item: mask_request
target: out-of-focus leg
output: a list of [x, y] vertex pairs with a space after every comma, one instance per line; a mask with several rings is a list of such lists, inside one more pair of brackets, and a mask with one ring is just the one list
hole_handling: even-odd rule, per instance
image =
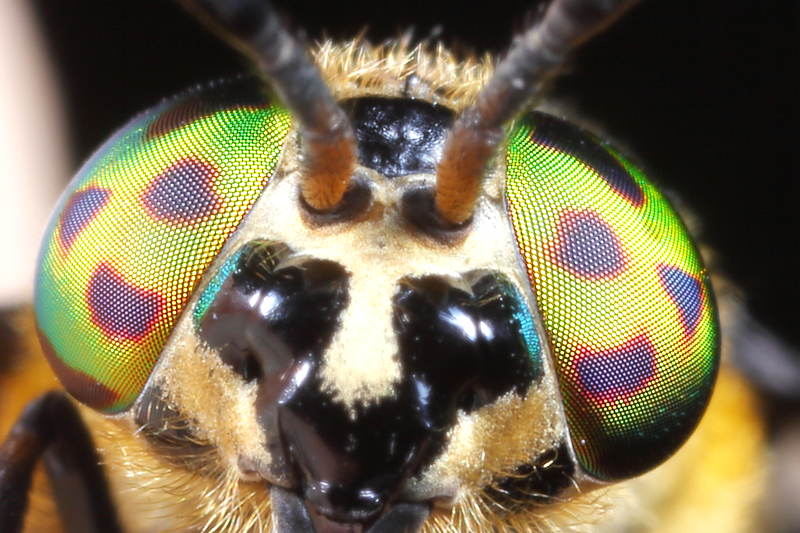
[[33, 470], [39, 458], [43, 457], [66, 530], [70, 532], [97, 533], [103, 532], [114, 533], [121, 531], [119, 522], [93, 442], [81, 417], [69, 399], [61, 392], [50, 392], [34, 400], [23, 412], [0, 447], [0, 530], [9, 533], [16, 533], [21, 530], [27, 506]]

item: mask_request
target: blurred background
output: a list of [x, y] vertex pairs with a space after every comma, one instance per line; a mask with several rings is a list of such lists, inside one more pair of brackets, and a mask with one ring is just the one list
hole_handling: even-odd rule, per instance
[[[791, 347], [800, 346], [798, 223], [797, 84], [798, 2], [787, 0], [674, 0], [667, 2], [643, 2], [607, 32], [583, 47], [553, 88], [552, 94], [588, 123], [599, 125], [638, 159], [656, 180], [697, 218], [699, 236], [716, 254], [713, 263], [739, 286], [752, 315]], [[246, 70], [241, 58], [200, 28], [173, 3], [164, 1], [110, 2], [99, 0], [4, 0], [0, 2], [0, 214], [0, 245], [4, 251], [0, 279], [0, 294], [5, 302], [28, 300], [33, 257], [45, 217], [59, 189], [91, 151], [134, 114], [191, 85]], [[347, 39], [367, 27], [366, 37], [378, 42], [413, 27], [417, 37], [433, 36], [463, 51], [503, 53], [513, 35], [536, 15], [536, 2], [519, 0], [470, 3], [451, 0], [405, 0], [401, 2], [319, 2], [307, 0], [275, 0], [294, 29], [313, 41], [324, 37]], [[765, 391], [765, 412], [775, 435], [793, 434], [798, 440], [797, 395]], [[788, 497], [800, 504], [800, 486]]]

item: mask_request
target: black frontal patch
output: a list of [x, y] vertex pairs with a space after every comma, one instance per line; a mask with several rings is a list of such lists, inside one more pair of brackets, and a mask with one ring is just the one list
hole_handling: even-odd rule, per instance
[[361, 97], [343, 101], [340, 105], [351, 118], [357, 140], [359, 161], [363, 165], [376, 171], [390, 179], [416, 173], [433, 173], [441, 155], [442, 146], [454, 118], [454, 112], [448, 108], [422, 101], [403, 98]]
[[470, 412], [491, 403], [510, 391], [523, 396], [532, 383], [543, 375], [538, 339], [525, 338], [525, 305], [511, 283], [499, 273], [472, 272], [463, 277], [470, 289], [454, 286], [446, 279], [436, 275], [409, 279], [402, 282], [394, 300], [394, 324], [398, 337], [399, 350], [407, 381], [411, 381], [420, 395], [419, 410], [427, 417], [426, 424], [435, 427], [446, 427], [455, 419], [457, 408]]

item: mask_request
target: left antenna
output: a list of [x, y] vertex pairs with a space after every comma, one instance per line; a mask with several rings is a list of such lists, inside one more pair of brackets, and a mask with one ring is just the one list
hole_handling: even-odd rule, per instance
[[310, 207], [319, 211], [330, 211], [339, 204], [347, 188], [356, 163], [356, 151], [355, 138], [349, 119], [337, 104], [316, 67], [309, 58], [305, 49], [287, 31], [274, 7], [262, 0], [179, 0], [183, 5], [235, 47], [250, 58], [267, 78], [299, 124], [302, 142], [304, 170], [301, 185], [301, 196]]

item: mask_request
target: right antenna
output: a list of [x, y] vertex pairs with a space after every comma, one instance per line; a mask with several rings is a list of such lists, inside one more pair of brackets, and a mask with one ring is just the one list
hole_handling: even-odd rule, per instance
[[447, 222], [457, 226], [469, 220], [475, 208], [487, 164], [504, 138], [503, 126], [524, 109], [529, 100], [538, 93], [542, 85], [557, 69], [573, 48], [602, 30], [631, 5], [636, 0], [553, 0], [538, 23], [518, 37], [507, 55], [498, 65], [494, 74], [480, 92], [474, 105], [466, 109], [454, 124], [448, 136], [437, 170], [435, 204], [438, 214]]

